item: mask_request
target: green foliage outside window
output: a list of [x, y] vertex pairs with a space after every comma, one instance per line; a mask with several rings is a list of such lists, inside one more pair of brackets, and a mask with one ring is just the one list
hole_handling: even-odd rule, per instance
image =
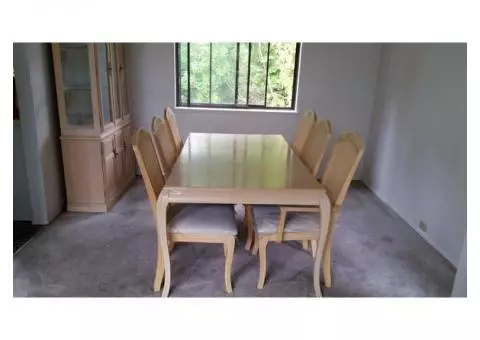
[[177, 43], [177, 96], [180, 106], [209, 106], [283, 108], [293, 108], [294, 104], [296, 74], [297, 70], [299, 44], [295, 43]]

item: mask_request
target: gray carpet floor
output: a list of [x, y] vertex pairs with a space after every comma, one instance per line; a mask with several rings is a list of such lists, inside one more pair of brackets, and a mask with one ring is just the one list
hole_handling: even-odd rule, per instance
[[[152, 291], [156, 259], [156, 237], [153, 219], [142, 181], [138, 179], [110, 212], [103, 214], [63, 213], [24, 247], [14, 255], [13, 270], [14, 297], [153, 297], [161, 295]], [[329, 289], [322, 287], [325, 297], [435, 297], [450, 296], [456, 269], [393, 212], [382, 204], [365, 186], [356, 184], [351, 187], [341, 212], [333, 243], [333, 286]], [[213, 244], [178, 244], [172, 254], [172, 297], [313, 297], [313, 258], [298, 242], [270, 243], [267, 250], [267, 277], [264, 290], [256, 289], [259, 267], [258, 258], [244, 251], [245, 233], [240, 225], [232, 270], [233, 294], [224, 293], [223, 277], [224, 259], [222, 246]], [[238, 207], [239, 221], [243, 210]]]

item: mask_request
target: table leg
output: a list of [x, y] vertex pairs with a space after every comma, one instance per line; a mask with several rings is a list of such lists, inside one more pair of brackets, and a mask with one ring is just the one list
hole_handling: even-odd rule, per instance
[[322, 257], [324, 252], [324, 248], [326, 244], [327, 235], [330, 222], [330, 216], [331, 206], [330, 201], [325, 191], [322, 191], [321, 194], [319, 207], [320, 209], [320, 234], [317, 246], [314, 265], [314, 285], [315, 293], [317, 297], [322, 297], [322, 293], [320, 287], [320, 269], [322, 261]]
[[165, 194], [161, 193], [158, 199], [157, 204], [157, 216], [156, 220], [157, 224], [157, 231], [160, 249], [162, 254], [163, 259], [163, 263], [165, 275], [164, 282], [164, 286], [162, 294], [163, 297], [167, 297], [169, 293], [171, 277], [170, 262], [170, 255], [168, 247], [167, 231], [167, 227], [166, 223], [167, 219], [167, 214], [168, 198]]

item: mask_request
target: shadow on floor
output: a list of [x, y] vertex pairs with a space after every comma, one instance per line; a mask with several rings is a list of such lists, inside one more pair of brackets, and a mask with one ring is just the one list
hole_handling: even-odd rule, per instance
[[28, 221], [13, 221], [13, 253], [15, 253], [23, 246], [29, 241], [41, 230], [41, 226], [36, 225], [32, 225], [32, 223]]

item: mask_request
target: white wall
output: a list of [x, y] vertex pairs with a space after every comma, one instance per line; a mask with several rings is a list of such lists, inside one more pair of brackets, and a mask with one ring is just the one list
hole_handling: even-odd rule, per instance
[[[298, 103], [297, 112], [302, 112], [307, 109], [314, 109], [319, 116], [326, 117], [331, 120], [333, 129], [335, 135], [344, 130], [356, 130], [367, 140], [373, 103], [374, 94], [381, 44], [331, 44], [307, 43], [302, 45], [298, 91]], [[152, 116], [163, 114], [163, 108], [168, 105], [175, 107], [175, 88], [174, 43], [160, 43], [158, 44], [129, 44], [127, 48], [127, 65], [130, 107], [135, 127], [150, 128]], [[181, 134], [185, 136], [192, 132], [255, 133], [268, 133], [281, 134], [290, 142], [293, 136], [299, 116], [297, 113], [254, 111], [176, 109]], [[355, 179], [361, 178], [362, 169], [358, 168]]]
[[32, 213], [30, 201], [30, 196], [25, 161], [23, 142], [20, 121], [13, 121], [13, 221], [32, 221]]
[[63, 209], [65, 200], [64, 183], [59, 135], [57, 112], [55, 98], [50, 49], [50, 44], [31, 43], [33, 44], [14, 44], [14, 66], [21, 123], [21, 128], [32, 211], [32, 224], [48, 224]]
[[[466, 44], [386, 44], [383, 48], [374, 108], [365, 159], [364, 180], [374, 193], [390, 206], [435, 247], [453, 264], [457, 265], [463, 245], [467, 225], [466, 216]], [[428, 228], [425, 234], [417, 228], [421, 220], [427, 223]]]

